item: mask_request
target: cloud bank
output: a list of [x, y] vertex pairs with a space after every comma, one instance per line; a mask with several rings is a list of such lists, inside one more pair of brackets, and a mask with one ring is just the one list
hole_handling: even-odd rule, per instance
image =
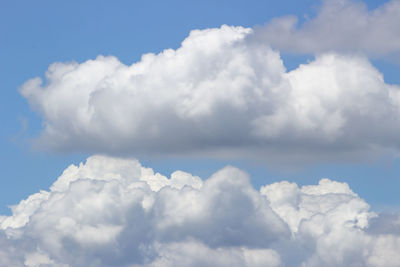
[[278, 51], [273, 50], [266, 44], [254, 40], [254, 30], [241, 27], [223, 26], [219, 29], [193, 30], [177, 50], [168, 49], [158, 54], [145, 54], [139, 62], [128, 66], [111, 56], [103, 56], [81, 63], [54, 63], [47, 70], [45, 83], [39, 78], [29, 80], [20, 89], [22, 94], [42, 117], [45, 128], [36, 143], [39, 147], [59, 151], [79, 151], [117, 155], [151, 156], [158, 155], [198, 155], [222, 157], [245, 157], [277, 159], [287, 161], [303, 161], [349, 159], [356, 160], [371, 156], [379, 156], [385, 153], [398, 153], [400, 128], [399, 118], [400, 106], [400, 86], [385, 83], [382, 75], [365, 57], [329, 53], [318, 55], [314, 61], [300, 65], [297, 69], [287, 72]]
[[400, 58], [400, 29], [398, 26], [400, 23], [400, 1], [396, 0], [389, 1], [375, 9], [370, 11], [364, 2], [360, 1], [342, 0], [338, 1], [330, 0], [324, 0], [322, 6], [315, 17], [311, 19], [307, 19], [302, 25], [298, 25], [298, 18], [294, 16], [287, 16], [274, 19], [264, 27], [258, 29], [258, 33], [257, 37], [270, 44], [274, 47], [282, 51], [297, 53], [308, 53], [312, 54], [333, 51], [350, 52], [363, 53], [373, 57], [379, 57], [390, 58], [399, 62]]
[[13, 215], [0, 217], [0, 265], [7, 266], [234, 266], [399, 266], [400, 234], [400, 216], [378, 216], [369, 210], [368, 204], [354, 193], [347, 184], [323, 179], [318, 184], [299, 187], [295, 184], [284, 181], [264, 186], [258, 191], [251, 185], [247, 174], [233, 167], [225, 167], [204, 181], [188, 173], [177, 171], [168, 178], [143, 166], [136, 160], [120, 159], [101, 156], [92, 156], [78, 166], [70, 165], [48, 190], [34, 194], [12, 207]]

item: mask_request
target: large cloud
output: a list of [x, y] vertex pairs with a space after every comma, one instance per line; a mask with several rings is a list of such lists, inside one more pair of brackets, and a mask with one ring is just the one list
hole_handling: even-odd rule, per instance
[[233, 167], [226, 167], [205, 180], [180, 171], [174, 172], [169, 179], [140, 165], [138, 161], [97, 156], [92, 156], [83, 164], [68, 167], [47, 192], [43, 191], [29, 197], [13, 207], [13, 215], [0, 217], [0, 265], [5, 266], [71, 266], [296, 266], [399, 266], [400, 234], [399, 216], [395, 215], [381, 217], [369, 211], [369, 205], [357, 196], [346, 184], [323, 179], [318, 184], [300, 187], [285, 181], [264, 186], [258, 191], [254, 189], [245, 173]]
[[392, 0], [369, 12], [367, 6], [363, 2], [354, 0], [324, 0], [321, 8], [315, 18], [306, 20], [302, 25], [298, 25], [298, 18], [294, 16], [287, 16], [274, 19], [264, 27], [258, 29], [258, 38], [269, 43], [274, 47], [284, 51], [298, 53], [320, 53], [330, 51], [335, 51], [363, 53], [375, 57], [385, 57], [400, 61], [400, 29], [398, 26], [400, 23], [400, 1], [396, 0]]
[[151, 155], [198, 155], [260, 157], [282, 160], [301, 160], [350, 158], [357, 159], [370, 155], [398, 152], [400, 128], [399, 117], [400, 100], [399, 87], [386, 84], [382, 75], [364, 57], [334, 54], [324, 54], [292, 71], [287, 73], [278, 52], [271, 49], [266, 45], [254, 40], [252, 30], [239, 27], [222, 26], [222, 28], [192, 31], [177, 50], [168, 49], [159, 54], [145, 54], [139, 62], [128, 67], [113, 57], [100, 57], [80, 64], [75, 62], [52, 64], [46, 74], [46, 81], [43, 85], [40, 78], [31, 79], [22, 86], [21, 93], [42, 116], [45, 127], [36, 145], [56, 150], [110, 153], [115, 155], [128, 154], [136, 156]]

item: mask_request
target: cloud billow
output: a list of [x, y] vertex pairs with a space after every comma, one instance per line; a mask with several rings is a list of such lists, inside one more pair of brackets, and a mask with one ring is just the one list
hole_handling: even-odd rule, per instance
[[0, 264], [6, 266], [234, 266], [398, 266], [400, 243], [399, 216], [378, 216], [369, 210], [368, 204], [354, 193], [347, 184], [323, 179], [318, 184], [299, 187], [294, 183], [280, 182], [264, 186], [258, 191], [251, 185], [247, 174], [233, 167], [226, 167], [205, 180], [181, 171], [176, 171], [168, 178], [141, 165], [137, 160], [92, 156], [78, 166], [70, 165], [48, 190], [36, 193], [12, 207], [13, 215], [0, 217]]
[[241, 27], [222, 26], [221, 28], [192, 31], [177, 50], [168, 49], [158, 54], [145, 54], [140, 61], [128, 66], [111, 56], [98, 58], [81, 63], [54, 63], [48, 68], [45, 84], [39, 77], [28, 81], [20, 88], [22, 94], [42, 117], [45, 127], [41, 135], [36, 141], [36, 147], [58, 151], [77, 151], [137, 156], [178, 156], [249, 157], [292, 162], [341, 159], [354, 160], [398, 152], [400, 128], [399, 117], [400, 99], [399, 86], [386, 84], [381, 73], [364, 57], [331, 53], [321, 54], [313, 61], [300, 65], [297, 69], [287, 72], [278, 51], [272, 49], [266, 44], [255, 40], [253, 30]]

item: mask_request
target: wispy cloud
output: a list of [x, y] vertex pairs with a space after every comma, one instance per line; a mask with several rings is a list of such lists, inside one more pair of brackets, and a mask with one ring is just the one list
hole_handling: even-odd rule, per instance
[[282, 51], [298, 53], [308, 53], [312, 54], [319, 53], [336, 51], [337, 52], [351, 52], [362, 53], [374, 57], [382, 57], [393, 60], [400, 61], [400, 29], [398, 26], [400, 23], [400, 1], [394, 0], [388, 2], [373, 10], [369, 10], [364, 2], [360, 1], [344, 0], [324, 0], [322, 6], [315, 17], [307, 20], [302, 24], [298, 26], [298, 18], [294, 16], [289, 16], [276, 18], [264, 27], [257, 28], [257, 37]]

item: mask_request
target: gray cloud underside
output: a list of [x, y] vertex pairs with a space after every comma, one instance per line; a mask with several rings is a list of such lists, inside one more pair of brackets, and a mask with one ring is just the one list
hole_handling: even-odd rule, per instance
[[83, 164], [68, 167], [49, 190], [34, 194], [12, 207], [13, 215], [0, 217], [0, 266], [250, 266], [400, 266], [400, 219], [399, 215], [379, 216], [369, 210], [368, 204], [350, 189], [347, 184], [323, 179], [316, 185], [298, 187], [295, 183], [281, 182], [264, 186], [258, 191], [253, 188], [247, 174], [233, 167], [226, 167], [205, 180], [177, 170], [168, 178], [140, 165], [139, 161], [99, 156], [92, 156]]
[[21, 88], [21, 93], [42, 117], [45, 127], [40, 138], [36, 142], [37, 147], [59, 151], [78, 151], [140, 156], [147, 155], [199, 155], [223, 157], [250, 157], [281, 161], [304, 161], [349, 159], [355, 160], [387, 154], [398, 154], [400, 127], [399, 119], [400, 103], [399, 86], [384, 83], [383, 75], [364, 57], [332, 53], [320, 54], [314, 61], [300, 65], [297, 69], [287, 72], [278, 52], [271, 49], [267, 44], [254, 40], [254, 30], [240, 27], [222, 26], [220, 29], [193, 30], [177, 50], [168, 49], [159, 54], [145, 54], [138, 63], [127, 66], [114, 57], [100, 57], [81, 63], [54, 63], [48, 68], [45, 84], [38, 77], [27, 82]]
[[298, 26], [298, 18], [294, 16], [287, 16], [274, 19], [264, 27], [257, 28], [257, 38], [269, 43], [274, 47], [282, 51], [297, 53], [308, 53], [312, 54], [330, 51], [350, 52], [363, 53], [373, 57], [382, 57], [399, 62], [400, 58], [400, 19], [400, 1], [396, 0], [389, 1], [373, 10], [368, 10], [366, 4], [361, 1], [341, 0], [324, 0], [322, 5], [317, 14], [314, 18], [308, 19], [302, 24]]

